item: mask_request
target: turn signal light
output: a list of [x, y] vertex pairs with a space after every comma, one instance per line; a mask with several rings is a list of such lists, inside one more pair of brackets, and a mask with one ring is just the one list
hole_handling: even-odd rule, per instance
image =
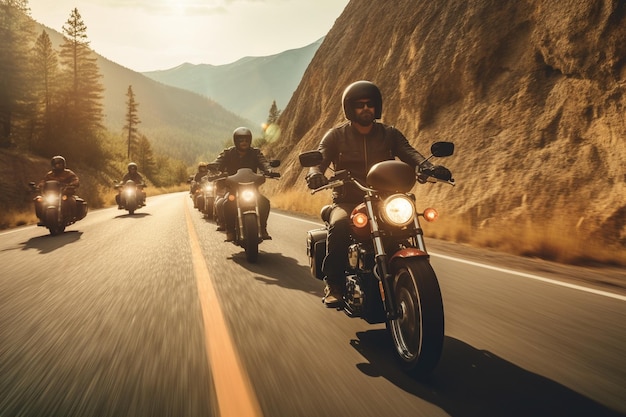
[[422, 214], [425, 220], [429, 222], [433, 222], [437, 220], [438, 216], [438, 213], [436, 209], [432, 208], [429, 208], [425, 209], [423, 214]]
[[352, 220], [355, 227], [359, 228], [363, 228], [367, 226], [368, 224], [368, 219], [366, 214], [364, 213], [358, 213], [353, 216]]

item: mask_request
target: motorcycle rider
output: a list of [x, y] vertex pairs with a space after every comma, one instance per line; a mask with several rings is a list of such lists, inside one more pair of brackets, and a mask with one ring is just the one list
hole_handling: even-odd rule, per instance
[[[359, 80], [346, 87], [342, 96], [342, 106], [347, 121], [327, 131], [320, 143], [318, 149], [323, 155], [323, 161], [319, 166], [311, 167], [306, 177], [307, 184], [310, 189], [317, 189], [329, 183], [324, 173], [331, 164], [335, 171], [344, 169], [349, 171], [353, 177], [363, 183], [370, 168], [378, 162], [398, 158], [416, 169], [416, 173], [426, 169], [433, 169], [433, 165], [411, 145], [402, 133], [397, 129], [376, 121], [381, 118], [383, 104], [382, 95], [378, 87], [370, 81]], [[351, 183], [333, 189], [333, 203], [327, 240], [327, 250], [322, 269], [325, 277], [324, 302], [327, 307], [336, 307], [341, 305], [345, 288], [345, 279], [344, 275], [350, 238], [349, 216], [354, 207], [363, 201], [363, 192]]]
[[[136, 163], [130, 162], [127, 166], [127, 173], [123, 176], [122, 180], [119, 185], [125, 184], [128, 180], [132, 180], [137, 186], [145, 186], [143, 177], [138, 171], [138, 167]], [[122, 187], [118, 187], [118, 193], [115, 197], [118, 207], [118, 209], [122, 209], [121, 199]], [[140, 205], [145, 206], [146, 202], [146, 193], [140, 188], [140, 194], [141, 199], [139, 202]]]
[[198, 165], [198, 170], [196, 174], [191, 178], [190, 196], [192, 199], [194, 204], [194, 208], [197, 208], [196, 193], [200, 186], [202, 178], [208, 174], [208, 166], [206, 162], [200, 162]]
[[[43, 191], [46, 181], [57, 181], [67, 186], [63, 193], [69, 197], [64, 203], [66, 209], [68, 209], [71, 216], [80, 219], [84, 218], [86, 214], [86, 204], [82, 199], [75, 195], [76, 189], [81, 185], [78, 176], [71, 170], [66, 168], [66, 161], [63, 156], [57, 155], [51, 158], [51, 170], [47, 172], [45, 176], [38, 185], [39, 190]], [[41, 220], [43, 211], [42, 203], [36, 201], [35, 207], [36, 211], [36, 216]], [[37, 224], [44, 225], [41, 221]]]
[[[252, 138], [252, 132], [247, 127], [239, 127], [233, 131], [233, 138], [234, 146], [228, 148], [222, 151], [214, 161], [209, 163], [209, 167], [213, 170], [226, 173], [233, 175], [241, 168], [249, 168], [256, 173], [258, 169], [267, 175], [272, 172], [270, 164], [260, 149], [251, 146]], [[235, 237], [236, 203], [225, 198], [218, 198], [215, 204], [219, 218], [223, 220], [225, 231], [226, 229], [226, 241], [233, 241]], [[267, 230], [267, 224], [270, 208], [270, 203], [268, 198], [259, 193], [258, 200], [261, 230], [261, 237], [265, 240], [272, 239]]]

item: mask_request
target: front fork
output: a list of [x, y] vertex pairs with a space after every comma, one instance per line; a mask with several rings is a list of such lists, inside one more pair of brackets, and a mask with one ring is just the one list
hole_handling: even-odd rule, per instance
[[377, 273], [374, 274], [379, 282], [379, 291], [385, 307], [387, 321], [395, 319], [400, 315], [393, 294], [393, 277], [390, 272], [389, 267], [389, 260], [384, 248], [376, 216], [373, 215], [374, 212], [371, 198], [368, 194], [365, 198], [365, 203], [371, 225], [373, 243], [374, 245], [375, 260]]

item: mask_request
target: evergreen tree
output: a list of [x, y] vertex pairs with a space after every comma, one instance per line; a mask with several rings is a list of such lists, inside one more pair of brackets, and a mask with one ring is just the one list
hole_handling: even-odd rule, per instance
[[131, 161], [131, 151], [135, 148], [138, 143], [138, 130], [137, 126], [140, 122], [138, 115], [138, 107], [139, 103], [136, 102], [134, 93], [132, 89], [132, 85], [129, 85], [126, 96], [128, 97], [126, 102], [127, 108], [125, 119], [126, 123], [123, 128], [126, 132], [127, 142], [127, 158]]
[[262, 140], [258, 146], [264, 145], [269, 142], [272, 142], [276, 140], [280, 137], [280, 130], [277, 123], [282, 111], [278, 109], [278, 108], [274, 99], [270, 108], [268, 116], [267, 121], [264, 127], [264, 134]]
[[154, 154], [149, 141], [147, 137], [143, 134], [139, 136], [139, 137], [136, 149], [136, 155], [134, 158], [140, 169], [148, 178], [152, 178], [156, 171], [156, 163], [154, 158]]
[[74, 8], [69, 18], [63, 27], [64, 40], [60, 52], [60, 60], [64, 73], [62, 115], [59, 119], [60, 125], [57, 133], [62, 136], [64, 152], [76, 158], [82, 159], [90, 165], [101, 164], [102, 149], [98, 139], [103, 128], [103, 107], [102, 103], [104, 87], [101, 82], [101, 77], [96, 57], [90, 48], [86, 33], [87, 28], [83, 21], [78, 9]]
[[267, 121], [267, 125], [275, 124], [280, 116], [282, 112], [283, 111], [279, 110], [276, 104], [276, 101], [274, 100], [269, 111], [269, 113]]
[[36, 110], [36, 150], [42, 155], [48, 155], [54, 153], [54, 147], [55, 147], [53, 131], [53, 103], [58, 86], [59, 71], [57, 54], [53, 47], [47, 32], [44, 29], [37, 39], [33, 48], [32, 59], [32, 84], [34, 91], [33, 99]]
[[32, 33], [32, 22], [30, 18], [27, 0], [0, 0], [0, 143], [0, 147], [7, 147], [13, 145], [16, 139], [20, 136], [16, 130], [24, 121], [29, 93], [28, 70], [28, 51]]

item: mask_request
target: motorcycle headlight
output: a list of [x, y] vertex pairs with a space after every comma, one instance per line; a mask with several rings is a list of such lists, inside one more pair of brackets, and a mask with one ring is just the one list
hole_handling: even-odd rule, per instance
[[250, 203], [254, 201], [255, 197], [255, 192], [252, 190], [243, 190], [240, 195], [244, 202]]
[[48, 194], [44, 196], [44, 202], [47, 204], [53, 204], [57, 203], [58, 199], [58, 196], [55, 194]]
[[415, 214], [415, 209], [412, 201], [407, 196], [400, 194], [389, 196], [383, 203], [383, 208], [381, 212], [383, 220], [388, 224], [400, 227], [406, 226], [413, 221]]

